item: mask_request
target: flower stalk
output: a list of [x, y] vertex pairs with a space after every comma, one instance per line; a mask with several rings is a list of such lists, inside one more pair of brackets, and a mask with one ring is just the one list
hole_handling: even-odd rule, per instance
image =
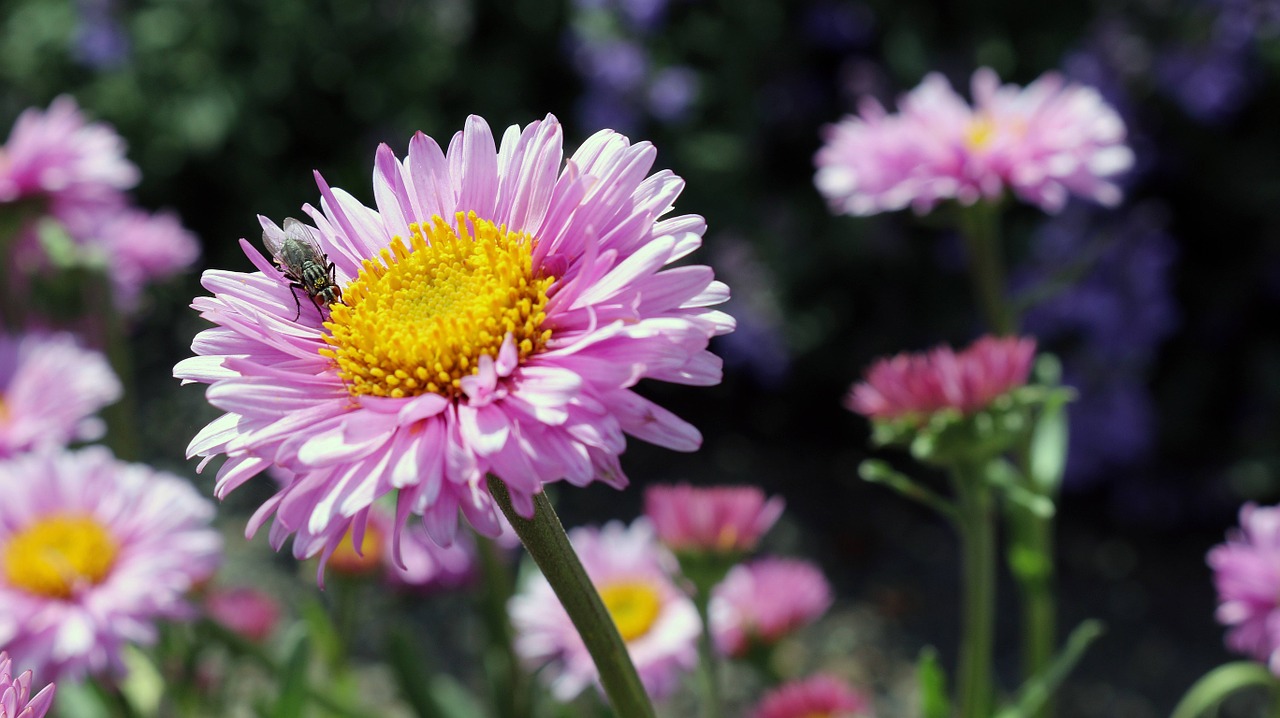
[[990, 714], [993, 691], [991, 664], [993, 653], [995, 617], [996, 543], [993, 494], [980, 466], [960, 465], [955, 468], [954, 477], [958, 514], [957, 527], [961, 535], [962, 553], [962, 607], [961, 650], [957, 678], [958, 702], [961, 718], [984, 718]]
[[559, 519], [544, 491], [534, 495], [535, 512], [532, 519], [526, 519], [515, 511], [507, 488], [501, 480], [490, 474], [487, 487], [523, 544], [548, 581], [580, 635], [597, 668], [603, 688], [618, 718], [655, 718], [654, 710], [613, 620], [573, 549]]

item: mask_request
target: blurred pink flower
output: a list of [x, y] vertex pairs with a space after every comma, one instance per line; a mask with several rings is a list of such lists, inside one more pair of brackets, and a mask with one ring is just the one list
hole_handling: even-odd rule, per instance
[[871, 718], [874, 714], [870, 699], [847, 685], [844, 681], [829, 675], [817, 675], [806, 679], [786, 683], [765, 694], [750, 717], [755, 718]]
[[205, 610], [211, 619], [240, 635], [252, 641], [262, 641], [269, 637], [279, 622], [280, 608], [275, 599], [267, 593], [252, 587], [236, 587], [232, 588], [212, 588], [205, 599]]
[[662, 543], [673, 551], [746, 552], [753, 550], [764, 533], [768, 531], [782, 514], [784, 502], [780, 496], [767, 500], [762, 489], [750, 486], [696, 487], [683, 484], [650, 486], [644, 494], [645, 514], [653, 524]]
[[846, 408], [873, 419], [923, 418], [942, 409], [952, 409], [967, 414], [983, 409], [999, 396], [1026, 384], [1035, 354], [1035, 340], [1030, 338], [984, 336], [958, 354], [949, 347], [941, 345], [927, 353], [901, 354], [875, 362], [867, 372], [865, 381], [855, 385], [846, 399]]
[[[675, 570], [674, 559], [657, 541], [652, 526], [642, 517], [628, 527], [613, 521], [601, 529], [577, 528], [568, 532], [572, 544], [616, 624], [648, 694], [659, 700], [673, 693], [683, 676], [696, 667], [700, 621], [692, 601], [672, 583], [669, 574]], [[508, 608], [516, 635], [515, 650], [527, 664], [549, 683], [551, 692], [558, 700], [568, 701], [598, 679], [598, 672], [578, 633], [545, 578], [540, 573], [530, 578], [511, 600]]]
[[55, 684], [49, 683], [35, 697], [29, 696], [33, 678], [32, 671], [28, 670], [14, 677], [12, 663], [8, 653], [0, 649], [0, 718], [41, 718], [45, 716], [52, 704], [56, 688]]
[[142, 465], [119, 462], [103, 447], [90, 447], [77, 452], [39, 452], [0, 462], [0, 597], [0, 642], [19, 664], [32, 666], [43, 679], [58, 680], [124, 670], [121, 652], [124, 644], [150, 644], [157, 639], [157, 620], [190, 618], [196, 614], [184, 595], [195, 585], [211, 577], [221, 559], [221, 537], [210, 527], [214, 505], [199, 495], [187, 480]]
[[63, 446], [73, 441], [98, 439], [103, 433], [105, 425], [92, 414], [121, 397], [122, 387], [104, 356], [97, 352], [79, 347], [71, 334], [49, 334], [29, 334], [18, 337], [0, 336], [0, 458], [38, 448]]
[[1267, 664], [1272, 673], [1280, 676], [1280, 506], [1261, 507], [1249, 502], [1240, 509], [1240, 529], [1228, 532], [1226, 542], [1209, 550], [1207, 561], [1213, 572], [1219, 600], [1216, 616], [1219, 622], [1229, 627], [1225, 642], [1230, 648]]
[[858, 116], [850, 116], [824, 129], [825, 143], [815, 157], [815, 183], [835, 212], [862, 216], [912, 206], [919, 212], [929, 211], [939, 200], [954, 199], [965, 205], [998, 198], [1007, 190], [1048, 212], [1057, 213], [1072, 194], [1112, 207], [1123, 197], [1113, 179], [1130, 168], [1134, 155], [1125, 143], [1126, 129], [1120, 117], [1093, 88], [1067, 83], [1056, 73], [1047, 73], [1025, 88], [1001, 84], [994, 71], [981, 67], [972, 77], [973, 107], [964, 101], [941, 74], [933, 73], [899, 101], [900, 113], [891, 116], [875, 99], [864, 99]]
[[74, 99], [64, 95], [55, 99], [47, 111], [31, 108], [24, 111], [17, 119], [4, 146], [0, 150], [0, 203], [30, 198], [48, 198], [50, 212], [60, 218], [78, 211], [118, 207], [124, 204], [123, 192], [136, 184], [140, 177], [138, 168], [125, 158], [125, 141], [107, 124], [86, 121]]
[[763, 558], [732, 568], [723, 581], [713, 589], [710, 609], [712, 629], [717, 647], [724, 655], [736, 657], [744, 655], [753, 643], [771, 645], [792, 632], [813, 622], [823, 615], [833, 602], [833, 595], [829, 584], [818, 567], [806, 561], [795, 559]]
[[171, 212], [150, 213], [134, 209], [124, 209], [105, 218], [95, 227], [96, 232], [80, 235], [87, 246], [103, 253], [114, 290], [117, 305], [126, 310], [135, 308], [142, 290], [149, 283], [171, 277], [191, 267], [200, 256], [201, 247], [198, 238], [183, 226], [177, 215]]
[[[733, 319], [708, 307], [726, 301], [729, 292], [708, 266], [665, 267], [700, 247], [705, 221], [691, 214], [667, 217], [684, 182], [667, 170], [648, 175], [657, 150], [606, 130], [591, 136], [566, 163], [560, 127], [554, 117], [504, 132], [500, 150], [485, 120], [472, 115], [445, 151], [421, 132], [411, 140], [406, 160], [399, 160], [385, 144], [376, 153], [374, 180], [375, 211], [318, 178], [322, 208], [304, 207], [316, 227], [305, 229], [330, 262], [343, 299], [321, 310], [303, 298], [300, 318], [294, 290], [278, 268], [247, 241], [240, 243], [258, 272], [206, 271], [202, 282], [215, 296], [197, 298], [192, 305], [217, 326], [196, 336], [193, 356], [174, 367], [177, 378], [210, 384], [207, 399], [226, 413], [194, 437], [187, 454], [210, 458], [225, 453], [215, 493], [222, 497], [274, 463], [293, 471], [296, 478], [266, 503], [249, 522], [250, 535], [274, 515], [270, 541], [278, 549], [291, 534], [296, 557], [326, 556], [381, 496], [395, 493], [397, 529], [417, 513], [433, 540], [447, 545], [455, 534], [459, 510], [482, 534], [494, 536], [502, 527], [485, 479], [490, 473], [504, 480], [519, 514], [532, 516], [534, 496], [549, 482], [628, 484], [618, 459], [629, 435], [675, 450], [696, 451], [702, 439], [696, 428], [632, 390], [642, 378], [706, 386], [721, 381], [721, 360], [706, 350], [710, 337], [732, 331]], [[280, 240], [283, 229], [260, 217], [266, 235]]]

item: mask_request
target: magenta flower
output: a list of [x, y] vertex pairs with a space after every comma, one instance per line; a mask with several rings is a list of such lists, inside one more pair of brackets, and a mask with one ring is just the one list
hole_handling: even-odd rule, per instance
[[237, 634], [252, 641], [262, 641], [269, 637], [279, 622], [280, 616], [280, 607], [274, 598], [263, 591], [250, 587], [235, 587], [233, 588], [215, 588], [210, 590], [204, 601], [205, 610], [211, 619], [224, 626]]
[[725, 655], [736, 657], [745, 655], [753, 644], [771, 645], [794, 631], [815, 621], [824, 614], [834, 600], [829, 584], [818, 567], [804, 560], [776, 558], [764, 558], [735, 566], [712, 592], [711, 615], [712, 632], [718, 649]]
[[100, 437], [105, 429], [103, 423], [93, 416], [98, 410], [120, 398], [123, 389], [104, 356], [100, 353], [80, 348], [71, 334], [29, 335], [18, 337], [0, 337], [0, 458], [37, 448], [66, 446], [71, 441], [92, 440]]
[[200, 243], [196, 236], [184, 227], [178, 217], [170, 212], [152, 213], [126, 208], [96, 223], [94, 230], [85, 231], [82, 236], [87, 237], [86, 248], [103, 254], [112, 282], [117, 306], [127, 310], [135, 308], [142, 290], [149, 283], [171, 277], [191, 267], [200, 256]]
[[753, 486], [698, 487], [679, 485], [648, 487], [645, 492], [645, 513], [652, 522], [662, 543], [673, 551], [746, 552], [753, 550], [762, 535], [772, 527], [783, 511], [784, 501], [780, 496], [767, 500], [762, 490]]
[[1214, 573], [1214, 582], [1219, 596], [1218, 621], [1229, 627], [1225, 643], [1232, 649], [1266, 663], [1272, 672], [1280, 677], [1280, 507], [1261, 507], [1249, 502], [1240, 509], [1240, 529], [1228, 532], [1226, 542], [1209, 550], [1207, 560]]
[[[278, 548], [293, 534], [295, 556], [326, 554], [379, 497], [395, 492], [397, 533], [411, 514], [421, 514], [430, 537], [443, 544], [452, 540], [459, 511], [486, 536], [501, 532], [497, 509], [486, 488], [487, 473], [503, 479], [521, 516], [532, 515], [533, 497], [548, 482], [627, 484], [618, 459], [629, 435], [676, 450], [695, 451], [702, 439], [695, 428], [632, 390], [641, 378], [708, 386], [721, 380], [721, 361], [706, 349], [710, 337], [732, 331], [733, 319], [708, 307], [727, 300], [728, 291], [707, 266], [663, 268], [699, 247], [705, 221], [689, 214], [665, 218], [684, 183], [668, 170], [648, 175], [656, 150], [609, 131], [598, 132], [564, 163], [560, 127], [554, 117], [506, 131], [498, 148], [486, 122], [473, 115], [444, 152], [427, 135], [416, 134], [403, 161], [382, 145], [375, 161], [373, 210], [318, 178], [322, 208], [304, 207], [316, 227], [304, 229], [329, 261], [342, 297], [299, 297], [275, 264], [242, 239], [256, 272], [207, 271], [202, 282], [215, 296], [197, 298], [192, 305], [217, 326], [196, 337], [193, 357], [175, 367], [177, 378], [210, 384], [208, 400], [227, 413], [196, 435], [187, 452], [208, 459], [225, 453], [215, 492], [220, 498], [274, 463], [294, 472], [295, 478], [263, 506], [250, 522], [250, 535], [272, 515], [271, 543]], [[263, 217], [264, 233], [282, 242], [283, 230]]]
[[55, 685], [51, 683], [33, 697], [29, 696], [34, 674], [28, 670], [15, 677], [11, 660], [7, 652], [0, 650], [0, 718], [43, 718], [51, 707], [56, 689]]
[[104, 448], [92, 447], [76, 452], [40, 452], [0, 462], [0, 482], [5, 500], [0, 502], [0, 642], [19, 664], [33, 666], [39, 676], [55, 680], [124, 670], [121, 653], [124, 644], [150, 644], [157, 639], [157, 620], [188, 619], [196, 614], [184, 597], [193, 586], [211, 577], [220, 560], [221, 538], [210, 526], [215, 508], [184, 479], [141, 465], [118, 462]]
[[0, 153], [0, 203], [36, 197], [49, 199], [49, 212], [60, 218], [79, 211], [118, 207], [124, 204], [123, 192], [139, 181], [139, 171], [125, 156], [125, 143], [111, 127], [103, 123], [87, 123], [74, 99], [68, 96], [61, 96], [54, 100], [46, 112], [31, 107], [20, 115]]
[[871, 718], [874, 714], [870, 699], [861, 693], [850, 688], [844, 681], [829, 675], [817, 675], [810, 678], [784, 684], [766, 694], [751, 714], [751, 718]]
[[1120, 117], [1093, 88], [1067, 83], [1056, 73], [1047, 73], [1025, 88], [1001, 84], [993, 70], [981, 67], [972, 77], [973, 107], [964, 101], [941, 74], [933, 73], [900, 100], [900, 114], [891, 115], [874, 99], [863, 100], [859, 116], [850, 116], [825, 129], [825, 143], [816, 156], [815, 184], [835, 212], [862, 216], [912, 206], [919, 212], [926, 212], [941, 200], [954, 199], [965, 205], [999, 198], [1006, 190], [1052, 214], [1058, 212], [1072, 194], [1109, 206], [1120, 203], [1122, 193], [1113, 180], [1131, 167], [1134, 155], [1125, 143], [1126, 129]]
[[399, 557], [394, 554], [394, 547], [383, 555], [387, 581], [391, 586], [405, 591], [420, 592], [444, 591], [462, 588], [474, 583], [479, 575], [477, 548], [472, 534], [468, 531], [460, 532], [453, 543], [444, 547], [430, 539], [420, 522], [414, 522], [403, 530], [399, 547]]
[[[627, 527], [612, 521], [602, 529], [580, 528], [569, 531], [569, 538], [616, 625], [648, 694], [659, 701], [673, 692], [683, 676], [692, 671], [697, 661], [697, 640], [701, 632], [698, 614], [691, 600], [673, 584], [669, 576], [674, 569], [674, 559], [657, 541], [652, 526], [642, 517]], [[516, 635], [515, 650], [533, 671], [549, 683], [552, 694], [560, 701], [569, 701], [598, 679], [598, 672], [579, 635], [545, 578], [538, 573], [510, 600], [509, 611]]]
[[899, 355], [878, 361], [867, 371], [865, 381], [854, 385], [845, 403], [850, 410], [873, 419], [920, 419], [947, 408], [967, 415], [987, 407], [995, 398], [1026, 384], [1035, 354], [1035, 341], [1029, 338], [984, 336], [958, 354], [949, 347], [940, 346], [927, 353]]

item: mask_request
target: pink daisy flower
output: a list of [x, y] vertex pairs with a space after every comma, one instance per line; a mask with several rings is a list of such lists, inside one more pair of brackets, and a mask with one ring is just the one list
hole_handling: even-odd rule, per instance
[[397, 535], [394, 531], [394, 512], [378, 503], [369, 513], [357, 543], [355, 526], [348, 530], [342, 541], [328, 559], [327, 569], [349, 575], [365, 575], [378, 572], [391, 587], [407, 591], [423, 592], [458, 589], [470, 583], [478, 576], [476, 548], [472, 533], [462, 530], [448, 546], [443, 546], [430, 539], [420, 521], [410, 521]]
[[829, 583], [815, 565], [803, 560], [776, 558], [763, 558], [752, 562], [735, 566], [712, 591], [711, 616], [712, 631], [717, 647], [725, 656], [738, 657], [746, 654], [752, 644], [772, 645], [787, 635], [821, 617], [832, 604], [833, 596]]
[[1280, 507], [1261, 507], [1250, 502], [1240, 509], [1240, 529], [1228, 532], [1226, 542], [1211, 549], [1206, 559], [1212, 569], [1220, 603], [1216, 615], [1219, 622], [1229, 627], [1225, 642], [1231, 649], [1266, 663], [1273, 673], [1280, 676]]
[[[659, 700], [673, 693], [682, 676], [696, 667], [700, 621], [692, 601], [673, 584], [669, 576], [674, 569], [674, 558], [657, 542], [652, 526], [642, 517], [628, 527], [613, 521], [601, 529], [579, 528], [569, 531], [569, 538], [617, 626], [648, 695]], [[551, 693], [560, 701], [569, 701], [598, 679], [598, 672], [578, 633], [545, 578], [539, 572], [510, 601], [509, 610], [516, 635], [515, 650], [550, 686]]]
[[45, 716], [52, 704], [56, 688], [54, 684], [50, 684], [33, 697], [29, 695], [33, 679], [32, 671], [28, 670], [14, 677], [11, 659], [6, 651], [0, 651], [0, 718], [41, 718]]
[[965, 205], [999, 198], [1006, 190], [1052, 214], [1058, 212], [1072, 194], [1109, 206], [1119, 203], [1123, 195], [1113, 180], [1133, 165], [1133, 153], [1125, 143], [1126, 129], [1120, 117], [1093, 88], [1067, 83], [1056, 73], [1047, 73], [1025, 88], [1001, 84], [994, 71], [981, 67], [972, 77], [973, 106], [964, 101], [941, 74], [933, 73], [900, 100], [900, 114], [890, 115], [875, 99], [864, 99], [858, 116], [850, 116], [825, 129], [825, 143], [816, 156], [815, 184], [836, 213], [865, 215], [912, 206], [923, 213], [942, 200], [955, 199]]
[[17, 119], [4, 146], [0, 150], [0, 202], [11, 202], [30, 197], [46, 197], [51, 213], [61, 218], [69, 212], [122, 206], [124, 202], [123, 192], [136, 184], [140, 177], [139, 169], [125, 158], [125, 141], [107, 124], [86, 121], [74, 99], [68, 96], [60, 96], [54, 100], [47, 111], [31, 108], [24, 111]]
[[868, 697], [848, 686], [844, 681], [829, 675], [817, 675], [807, 679], [786, 683], [767, 693], [751, 714], [751, 718], [870, 718], [874, 714], [871, 702]]
[[0, 463], [0, 482], [5, 500], [0, 503], [0, 642], [20, 664], [33, 666], [42, 678], [63, 679], [124, 670], [120, 652], [125, 643], [148, 644], [157, 640], [156, 620], [192, 618], [195, 614], [184, 595], [195, 585], [211, 577], [220, 561], [221, 536], [209, 526], [215, 509], [186, 480], [142, 465], [119, 462], [100, 446], [74, 452], [44, 452], [25, 455]]
[[[257, 272], [207, 271], [202, 282], [215, 296], [197, 298], [192, 305], [217, 326], [201, 333], [192, 346], [197, 355], [174, 368], [177, 378], [210, 384], [208, 400], [227, 413], [200, 432], [187, 449], [191, 456], [225, 456], [215, 493], [222, 497], [274, 463], [297, 475], [251, 519], [249, 535], [274, 514], [270, 540], [277, 548], [292, 534], [297, 557], [328, 553], [379, 497], [396, 491], [398, 532], [410, 514], [421, 514], [430, 537], [447, 544], [454, 535], [459, 510], [486, 536], [500, 533], [499, 513], [485, 486], [487, 473], [504, 480], [519, 514], [529, 517], [544, 483], [564, 479], [578, 486], [599, 480], [619, 488], [628, 483], [618, 460], [628, 435], [677, 450], [693, 451], [701, 444], [698, 430], [633, 390], [645, 378], [694, 385], [713, 385], [721, 379], [721, 360], [706, 350], [710, 337], [732, 331], [733, 319], [708, 307], [727, 300], [728, 291], [705, 266], [666, 267], [699, 247], [705, 221], [694, 215], [666, 216], [684, 183], [668, 170], [649, 174], [656, 150], [607, 130], [595, 134], [565, 163], [560, 125], [554, 117], [505, 131], [499, 148], [485, 121], [473, 115], [445, 150], [419, 132], [402, 161], [383, 145], [374, 163], [375, 210], [319, 179], [321, 208], [303, 207], [316, 226], [290, 225], [298, 250], [313, 243], [317, 269], [331, 260], [333, 291], [300, 297], [276, 265], [245, 240], [240, 242]], [[262, 217], [264, 232], [273, 245], [284, 245], [286, 232]]]
[[93, 416], [98, 410], [120, 398], [123, 389], [104, 356], [99, 353], [79, 347], [72, 335], [63, 333], [49, 335], [31, 334], [15, 337], [0, 337], [0, 458], [42, 447], [63, 446], [73, 441], [98, 439], [106, 428], [101, 420]]
[[146, 284], [172, 277], [191, 267], [200, 256], [201, 247], [198, 238], [183, 226], [177, 215], [171, 212], [151, 213], [133, 209], [124, 209], [95, 224], [93, 231], [83, 233], [88, 248], [102, 253], [113, 285], [116, 303], [124, 309], [134, 309]]
[[204, 601], [205, 611], [211, 619], [240, 635], [252, 641], [262, 641], [269, 637], [279, 623], [280, 615], [280, 608], [275, 599], [267, 593], [252, 587], [243, 586], [230, 588], [215, 588], [210, 590]]
[[1035, 341], [1029, 338], [984, 336], [959, 353], [946, 346], [940, 346], [927, 353], [902, 354], [875, 362], [867, 372], [865, 381], [855, 385], [846, 399], [846, 405], [850, 410], [873, 419], [920, 419], [947, 408], [967, 415], [985, 408], [997, 397], [1026, 384], [1035, 354]]
[[780, 496], [767, 500], [762, 490], [751, 486], [733, 486], [697, 488], [683, 483], [679, 485], [648, 487], [644, 493], [645, 514], [652, 522], [662, 543], [674, 551], [702, 551], [728, 553], [740, 553], [752, 551], [760, 539], [780, 517], [784, 507], [784, 500]]

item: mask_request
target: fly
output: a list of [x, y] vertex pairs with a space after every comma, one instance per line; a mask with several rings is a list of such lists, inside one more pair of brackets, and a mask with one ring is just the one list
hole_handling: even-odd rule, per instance
[[263, 230], [263, 243], [278, 264], [284, 276], [289, 280], [297, 311], [295, 321], [300, 317], [301, 305], [296, 291], [303, 290], [319, 311], [341, 300], [341, 288], [336, 284], [335, 265], [328, 258], [305, 225], [293, 218], [285, 218], [282, 231]]

